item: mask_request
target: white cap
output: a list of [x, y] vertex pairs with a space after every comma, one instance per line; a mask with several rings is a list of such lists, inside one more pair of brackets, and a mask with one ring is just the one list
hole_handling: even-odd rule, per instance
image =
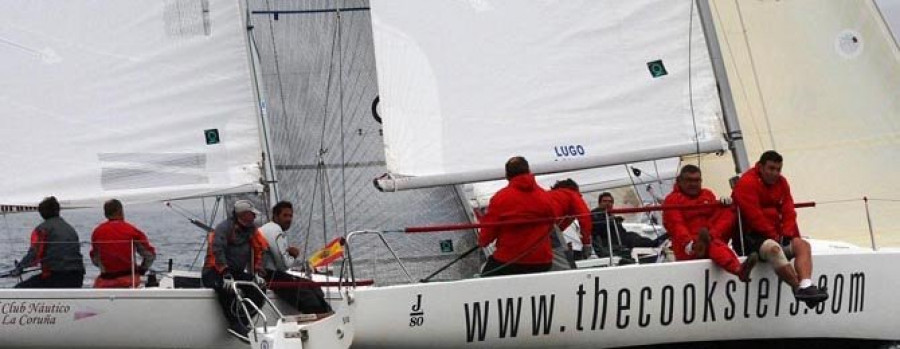
[[255, 209], [251, 201], [247, 200], [239, 200], [234, 203], [234, 213], [238, 214], [246, 212], [251, 212], [258, 216], [261, 214], [257, 209]]

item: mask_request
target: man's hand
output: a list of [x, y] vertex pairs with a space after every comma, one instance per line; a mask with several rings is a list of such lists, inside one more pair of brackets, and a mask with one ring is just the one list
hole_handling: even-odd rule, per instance
[[12, 270], [10, 271], [9, 276], [12, 277], [18, 277], [22, 275], [23, 273], [23, 268], [17, 266]]
[[296, 258], [299, 256], [300, 252], [298, 248], [294, 246], [290, 246], [287, 248], [287, 252], [291, 257]]
[[721, 197], [719, 200], [722, 205], [728, 206], [732, 204], [732, 198], [729, 196], [723, 196], [725, 197]]
[[708, 248], [711, 242], [711, 237], [709, 232], [707, 228], [704, 227], [699, 229], [698, 233], [698, 237], [694, 241], [693, 246], [693, 250], [696, 256], [700, 258], [707, 258]]

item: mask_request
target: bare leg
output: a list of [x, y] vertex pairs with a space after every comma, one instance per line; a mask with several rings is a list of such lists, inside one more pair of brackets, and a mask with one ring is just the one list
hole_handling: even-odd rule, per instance
[[781, 279], [790, 285], [792, 289], [797, 289], [799, 286], [799, 280], [797, 275], [793, 267], [789, 264], [778, 268], [775, 268], [775, 272], [779, 277]]
[[807, 279], [811, 279], [812, 271], [812, 267], [811, 248], [809, 243], [801, 238], [798, 237], [791, 240], [791, 248], [793, 251], [795, 256], [794, 267], [796, 273], [800, 280]]
[[760, 255], [765, 257], [766, 260], [774, 264], [774, 270], [778, 276], [792, 287], [792, 289], [796, 289], [799, 285], [800, 280], [795, 269], [784, 257], [784, 252], [780, 245], [772, 240], [767, 240], [760, 249]]

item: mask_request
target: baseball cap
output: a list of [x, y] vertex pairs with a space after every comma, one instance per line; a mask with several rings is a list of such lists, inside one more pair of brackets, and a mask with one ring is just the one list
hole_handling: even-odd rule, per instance
[[256, 216], [260, 215], [260, 212], [256, 209], [254, 207], [251, 201], [247, 200], [239, 200], [234, 203], [234, 212], [238, 214], [246, 212], [253, 212]]

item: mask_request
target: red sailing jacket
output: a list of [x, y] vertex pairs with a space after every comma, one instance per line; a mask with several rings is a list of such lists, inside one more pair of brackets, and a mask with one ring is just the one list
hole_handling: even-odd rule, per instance
[[101, 276], [113, 278], [126, 274], [130, 274], [135, 266], [135, 253], [141, 255], [142, 259], [141, 267], [148, 268], [155, 258], [155, 249], [149, 242], [145, 234], [129, 223], [120, 219], [111, 219], [97, 226], [91, 236], [92, 247], [90, 253], [91, 260], [101, 269]]
[[501, 263], [532, 264], [549, 264], [552, 260], [551, 243], [549, 237], [552, 228], [555, 215], [553, 203], [547, 192], [536, 183], [533, 175], [529, 173], [516, 176], [509, 180], [508, 186], [500, 190], [491, 198], [486, 215], [482, 219], [482, 223], [492, 223], [516, 221], [530, 221], [537, 220], [541, 222], [534, 222], [483, 227], [479, 236], [479, 245], [485, 247], [496, 240], [496, 249], [493, 255], [494, 259]]
[[[578, 219], [581, 231], [581, 243], [585, 245], [591, 245], [592, 222], [590, 210], [584, 201], [580, 193], [572, 189], [566, 188], [557, 188], [549, 191], [549, 195], [553, 201], [555, 210], [555, 217], [574, 216]], [[573, 222], [574, 218], [567, 217], [558, 222], [559, 230], [565, 230]]]
[[799, 237], [799, 232], [796, 220], [796, 213], [793, 200], [787, 180], [781, 175], [774, 185], [766, 185], [760, 177], [758, 166], [755, 166], [742, 175], [734, 189], [732, 195], [741, 212], [745, 230], [756, 232], [768, 238], [778, 240], [783, 236], [788, 238]]
[[[677, 260], [685, 260], [693, 258], [685, 253], [685, 246], [696, 238], [699, 229], [703, 227], [709, 229], [711, 237], [727, 243], [731, 236], [736, 218], [731, 208], [718, 207], [706, 207], [694, 209], [664, 210], [663, 215], [663, 224], [669, 234], [673, 244], [672, 248]], [[680, 188], [676, 185], [671, 193], [665, 198], [664, 206], [675, 205], [695, 205], [714, 204], [719, 203], [713, 191], [703, 188], [698, 196], [691, 197], [681, 192]]]

